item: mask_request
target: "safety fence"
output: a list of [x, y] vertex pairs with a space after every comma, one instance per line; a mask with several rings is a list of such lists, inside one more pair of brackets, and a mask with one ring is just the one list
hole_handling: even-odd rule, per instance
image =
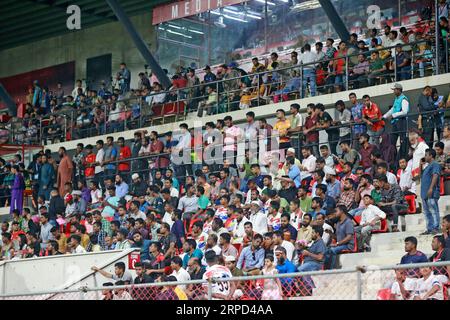
[[147, 284], [116, 286], [106, 286], [95, 288], [81, 287], [74, 290], [41, 292], [0, 296], [4, 300], [159, 300], [333, 300], [448, 300], [450, 262], [441, 262], [401, 265], [357, 267], [353, 269], [322, 271], [282, 274], [275, 274], [271, 270], [264, 275], [237, 277], [227, 277], [223, 275], [205, 280], [157, 282]]

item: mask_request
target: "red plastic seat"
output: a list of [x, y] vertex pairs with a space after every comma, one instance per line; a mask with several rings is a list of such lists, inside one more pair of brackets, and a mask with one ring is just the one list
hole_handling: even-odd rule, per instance
[[357, 241], [356, 233], [354, 233], [354, 240], [353, 238], [354, 242], [354, 246], [352, 250], [344, 250], [339, 253], [339, 254], [356, 253], [358, 252], [358, 248]]
[[381, 222], [380, 229], [376, 230], [374, 230], [373, 229], [372, 234], [381, 233], [386, 233], [388, 230], [388, 225], [386, 219], [382, 219]]
[[391, 289], [389, 288], [385, 288], [387, 289], [382, 289], [378, 290], [377, 296], [377, 300], [390, 300], [391, 298]]
[[416, 212], [416, 201], [415, 203], [416, 196], [414, 195], [405, 195], [405, 199], [408, 205], [408, 214], [415, 214]]

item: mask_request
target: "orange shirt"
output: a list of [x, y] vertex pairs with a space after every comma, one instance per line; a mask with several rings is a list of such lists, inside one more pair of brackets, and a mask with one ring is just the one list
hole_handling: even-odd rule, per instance
[[[364, 107], [362, 112], [363, 116], [367, 117], [369, 120], [376, 119], [382, 119], [382, 114], [379, 108], [376, 104], [372, 102], [372, 108], [370, 109], [365, 106]], [[372, 127], [370, 128], [371, 130], [376, 132], [380, 130], [385, 126], [385, 122], [382, 120], [374, 123]]]
[[[130, 147], [126, 146], [125, 146], [121, 148], [120, 149], [118, 160], [123, 160], [131, 157], [131, 151]], [[130, 163], [128, 162], [120, 162], [118, 166], [118, 170], [121, 171], [129, 171], [130, 169]]]
[[287, 119], [283, 121], [279, 120], [276, 122], [273, 128], [273, 129], [278, 131], [280, 136], [280, 143], [285, 143], [290, 141], [289, 135], [288, 137], [287, 134], [287, 130], [291, 128], [291, 124], [289, 119]]

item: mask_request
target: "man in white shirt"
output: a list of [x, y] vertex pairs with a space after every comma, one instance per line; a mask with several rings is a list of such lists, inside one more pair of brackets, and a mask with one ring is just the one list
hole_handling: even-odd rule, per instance
[[186, 195], [181, 198], [178, 205], [178, 209], [182, 211], [183, 213], [188, 212], [196, 212], [198, 208], [198, 198], [195, 194], [195, 187], [192, 185], [187, 185], [186, 188], [187, 190]]
[[302, 152], [303, 158], [304, 158], [300, 167], [301, 173], [301, 179], [302, 181], [306, 179], [311, 180], [312, 178], [312, 174], [316, 169], [316, 158], [311, 152], [311, 148], [309, 147], [304, 147], [302, 148]]
[[245, 216], [243, 210], [239, 208], [235, 210], [236, 216], [236, 220], [232, 223], [234, 224], [232, 232], [233, 237], [232, 242], [233, 243], [242, 243], [243, 239], [245, 235], [245, 231], [244, 227], [245, 223], [249, 221]]
[[77, 98], [78, 94], [78, 89], [81, 88], [82, 90], [82, 94], [85, 94], [86, 92], [86, 88], [82, 86], [82, 81], [77, 79], [76, 84], [72, 92], [72, 96], [75, 100]]
[[310, 44], [305, 44], [304, 49], [304, 53], [300, 55], [299, 61], [299, 65], [304, 65], [303, 70], [303, 84], [302, 97], [304, 99], [308, 80], [310, 84], [310, 90], [311, 96], [316, 96], [316, 71], [315, 71], [317, 64], [312, 64], [318, 60], [317, 53], [311, 52], [311, 48]]
[[398, 183], [396, 175], [395, 175], [389, 171], [388, 172], [388, 167], [387, 163], [383, 162], [382, 162], [377, 165], [377, 174], [381, 176], [382, 175], [386, 175], [388, 180], [388, 183], [392, 185], [398, 185]]
[[358, 244], [358, 248], [363, 249], [366, 251], [370, 251], [370, 243], [372, 230], [379, 229], [381, 220], [386, 218], [386, 214], [378, 207], [373, 205], [373, 199], [371, 195], [367, 194], [363, 197], [365, 209], [361, 212], [361, 218], [360, 225], [355, 228]]
[[95, 179], [99, 185], [100, 187], [103, 183], [103, 174], [104, 170], [103, 165], [102, 166], [104, 160], [105, 152], [103, 148], [104, 144], [103, 140], [98, 140], [96, 143], [97, 152], [96, 157], [95, 175]]
[[416, 290], [417, 280], [416, 278], [411, 278], [406, 276], [405, 269], [395, 269], [396, 278], [395, 282], [391, 285], [391, 300], [412, 300], [413, 297]]
[[416, 185], [412, 179], [412, 160], [411, 160], [407, 162], [405, 158], [403, 158], [399, 160], [399, 167], [398, 174], [397, 174], [399, 178], [399, 185], [402, 191], [405, 195], [410, 194], [416, 194]]
[[[178, 256], [174, 256], [171, 261], [171, 265], [170, 265], [173, 271], [171, 275], [176, 277], [177, 281], [180, 282], [190, 281], [191, 280], [190, 275], [183, 267], [182, 269], [182, 259]], [[187, 285], [179, 285], [179, 287], [183, 290], [185, 290], [186, 286]]]
[[[416, 186], [416, 190], [421, 190], [420, 180], [421, 168], [420, 170], [421, 165], [421, 161], [425, 156], [425, 152], [429, 147], [423, 139], [419, 135], [416, 131], [410, 131], [408, 135], [409, 140], [410, 144], [410, 147], [413, 151], [412, 163], [411, 172], [412, 178], [415, 182]], [[417, 192], [417, 201], [420, 202], [422, 201], [421, 197], [420, 192]]]
[[281, 246], [286, 249], [286, 256], [289, 261], [294, 261], [295, 251], [296, 253], [295, 246], [289, 241], [283, 240], [283, 232], [280, 230], [276, 230], [278, 231], [273, 232], [273, 238], [272, 236], [274, 247], [274, 257], [275, 255], [275, 248], [279, 246]]
[[71, 253], [74, 254], [86, 253], [86, 251], [81, 245], [81, 237], [78, 235], [72, 235], [70, 238], [70, 243]]
[[253, 228], [254, 231], [262, 235], [268, 232], [268, 220], [266, 214], [264, 214], [261, 210], [260, 206], [260, 202], [256, 201], [252, 201], [250, 208], [250, 212], [251, 212], [249, 219], [252, 224]]

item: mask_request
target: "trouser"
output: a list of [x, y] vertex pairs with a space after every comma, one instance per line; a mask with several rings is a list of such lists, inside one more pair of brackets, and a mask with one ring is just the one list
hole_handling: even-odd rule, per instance
[[308, 80], [309, 79], [311, 96], [315, 96], [316, 94], [316, 74], [314, 69], [304, 69], [303, 71], [303, 75], [302, 94], [302, 98], [306, 97], [305, 96], [306, 89]]
[[103, 189], [102, 186], [104, 186], [104, 172], [100, 172], [100, 173], [95, 174], [94, 181], [98, 183], [99, 188]]
[[348, 245], [339, 245], [341, 246], [331, 247], [329, 248], [326, 254], [326, 261], [325, 265], [328, 266], [329, 269], [334, 269], [336, 264], [336, 259], [338, 254], [345, 250], [349, 250]]
[[114, 177], [116, 173], [116, 170], [114, 169], [105, 169], [104, 172], [104, 179], [111, 178], [114, 180]]
[[328, 133], [328, 140], [330, 147], [330, 152], [335, 155], [336, 155], [336, 151], [339, 141], [339, 134], [326, 132]]
[[23, 189], [12, 189], [11, 193], [10, 210], [10, 215], [15, 209], [19, 210], [20, 214], [22, 214], [23, 204]]
[[367, 225], [369, 226], [359, 226], [355, 227], [358, 249], [362, 250], [366, 247], [370, 247], [370, 242], [372, 234], [372, 230], [377, 229], [373, 226]]
[[423, 210], [427, 223], [427, 231], [430, 231], [429, 232], [433, 230], [439, 229], [440, 223], [440, 216], [438, 202], [439, 199], [427, 198], [429, 199], [423, 199], [422, 202], [423, 206]]
[[298, 271], [300, 272], [317, 271], [322, 269], [322, 264], [316, 262], [310, 261], [309, 262], [305, 262], [300, 266], [298, 267]]
[[404, 118], [397, 121], [392, 125], [391, 142], [394, 146], [397, 146], [397, 141], [399, 137], [400, 139], [400, 146], [399, 151], [397, 156], [397, 160], [401, 159], [402, 157], [406, 157], [408, 153], [409, 143], [407, 139], [407, 119]]
[[408, 207], [407, 205], [401, 204], [393, 204], [395, 205], [381, 207], [383, 208], [381, 209], [388, 215], [388, 219], [393, 221], [393, 223], [392, 227], [397, 227], [398, 225], [399, 213], [403, 210], [407, 209]]
[[373, 131], [369, 129], [367, 131], [368, 136], [369, 134], [370, 140], [369, 138], [369, 143], [376, 145], [378, 148], [380, 144], [380, 137], [383, 133], [384, 132], [384, 128], [383, 128], [378, 131]]
[[425, 115], [422, 119], [423, 137], [425, 141], [430, 148], [433, 148], [434, 135], [435, 129], [435, 123], [434, 118], [430, 118], [426, 116]]
[[51, 188], [47, 187], [47, 189], [40, 188], [38, 192], [38, 197], [41, 197], [42, 196], [46, 202], [47, 201], [51, 199], [50, 198]]

